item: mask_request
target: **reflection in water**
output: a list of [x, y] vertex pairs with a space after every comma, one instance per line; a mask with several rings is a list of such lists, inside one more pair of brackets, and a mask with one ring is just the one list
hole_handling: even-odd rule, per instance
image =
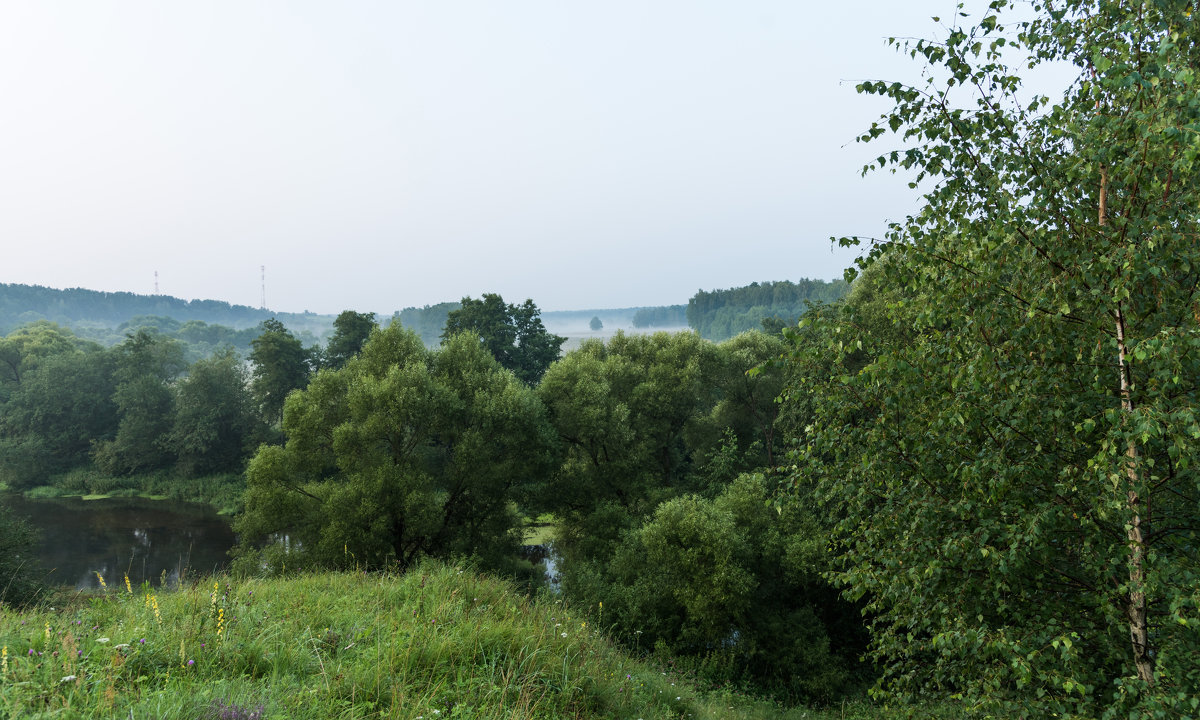
[[555, 551], [552, 545], [544, 544], [540, 545], [522, 545], [520, 549], [520, 557], [536, 565], [540, 563], [544, 564], [544, 580], [546, 584], [552, 591], [556, 592], [560, 591], [560, 576], [558, 572], [558, 563], [561, 558]]
[[16, 495], [3, 495], [0, 501], [17, 515], [27, 517], [42, 533], [38, 555], [50, 582], [82, 589], [100, 587], [95, 573], [101, 573], [111, 588], [123, 588], [123, 575], [127, 572], [132, 583], [177, 584], [181, 574], [211, 573], [223, 569], [228, 561], [227, 553], [236, 540], [227, 520], [205, 505], [134, 498], [117, 498], [84, 501], [78, 498], [29, 499]]

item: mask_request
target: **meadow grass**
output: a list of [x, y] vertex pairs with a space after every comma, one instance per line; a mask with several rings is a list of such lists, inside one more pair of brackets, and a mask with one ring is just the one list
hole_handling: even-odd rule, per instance
[[616, 648], [583, 617], [549, 594], [534, 598], [517, 594], [509, 583], [443, 564], [427, 563], [404, 575], [321, 573], [270, 579], [206, 578], [173, 593], [131, 586], [122, 578], [107, 578], [103, 594], [57, 599], [55, 608], [0, 612], [0, 710], [8, 718], [210, 718], [401, 718], [416, 719], [537, 718], [729, 718], [733, 720], [880, 717], [879, 709], [862, 703], [825, 709], [785, 708], [732, 691], [700, 692], [683, 678]]

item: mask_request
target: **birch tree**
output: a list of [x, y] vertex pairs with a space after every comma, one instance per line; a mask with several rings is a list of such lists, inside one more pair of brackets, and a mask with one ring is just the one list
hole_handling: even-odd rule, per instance
[[[791, 482], [815, 487], [838, 523], [843, 563], [835, 578], [853, 595], [870, 599], [875, 652], [888, 669], [879, 690], [897, 698], [941, 690], [982, 711], [1000, 708], [1019, 716], [1196, 713], [1200, 680], [1200, 483], [1194, 465], [1200, 440], [1196, 390], [1200, 372], [1200, 178], [1195, 167], [1200, 144], [1200, 29], [1191, 0], [1034, 0], [1015, 14], [1008, 0], [993, 0], [982, 17], [943, 18], [944, 38], [892, 42], [926, 67], [921, 83], [864, 82], [858, 91], [889, 98], [894, 107], [859, 139], [899, 144], [882, 152], [868, 170], [900, 168], [924, 194], [920, 211], [893, 224], [884, 238], [844, 238], [845, 244], [866, 243], [863, 266], [884, 255], [892, 321], [912, 329], [903, 339], [864, 334], [832, 317], [794, 349], [797, 367], [831, 367], [813, 359], [823, 352], [839, 368], [852, 353], [871, 356], [865, 367], [841, 374], [810, 374], [792, 390], [818, 395]], [[1027, 91], [1021, 75], [1046, 64], [1073, 69], [1074, 80], [1059, 96]]]

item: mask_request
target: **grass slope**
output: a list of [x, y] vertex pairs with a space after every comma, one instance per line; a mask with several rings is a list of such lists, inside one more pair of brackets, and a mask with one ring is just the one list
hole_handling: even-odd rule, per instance
[[518, 595], [508, 583], [431, 562], [403, 576], [350, 573], [313, 574], [280, 579], [205, 579], [175, 593], [128, 587], [121, 578], [109, 578], [102, 597], [77, 596], [57, 608], [0, 613], [0, 709], [10, 718], [226, 718], [233, 720], [268, 718], [438, 718], [762, 718], [877, 717], [872, 708], [833, 709], [826, 714], [799, 708], [786, 710], [733, 693], [700, 693], [683, 680], [614, 648], [592, 624], [551, 597], [532, 599]]

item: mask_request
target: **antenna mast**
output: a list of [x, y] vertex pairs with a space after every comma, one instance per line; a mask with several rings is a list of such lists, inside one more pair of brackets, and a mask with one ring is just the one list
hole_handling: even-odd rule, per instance
[[154, 295], [159, 295], [159, 288], [158, 273], [157, 269], [154, 273]]
[[261, 294], [260, 309], [266, 310], [266, 302], [265, 279], [265, 265], [260, 266], [261, 280]]

